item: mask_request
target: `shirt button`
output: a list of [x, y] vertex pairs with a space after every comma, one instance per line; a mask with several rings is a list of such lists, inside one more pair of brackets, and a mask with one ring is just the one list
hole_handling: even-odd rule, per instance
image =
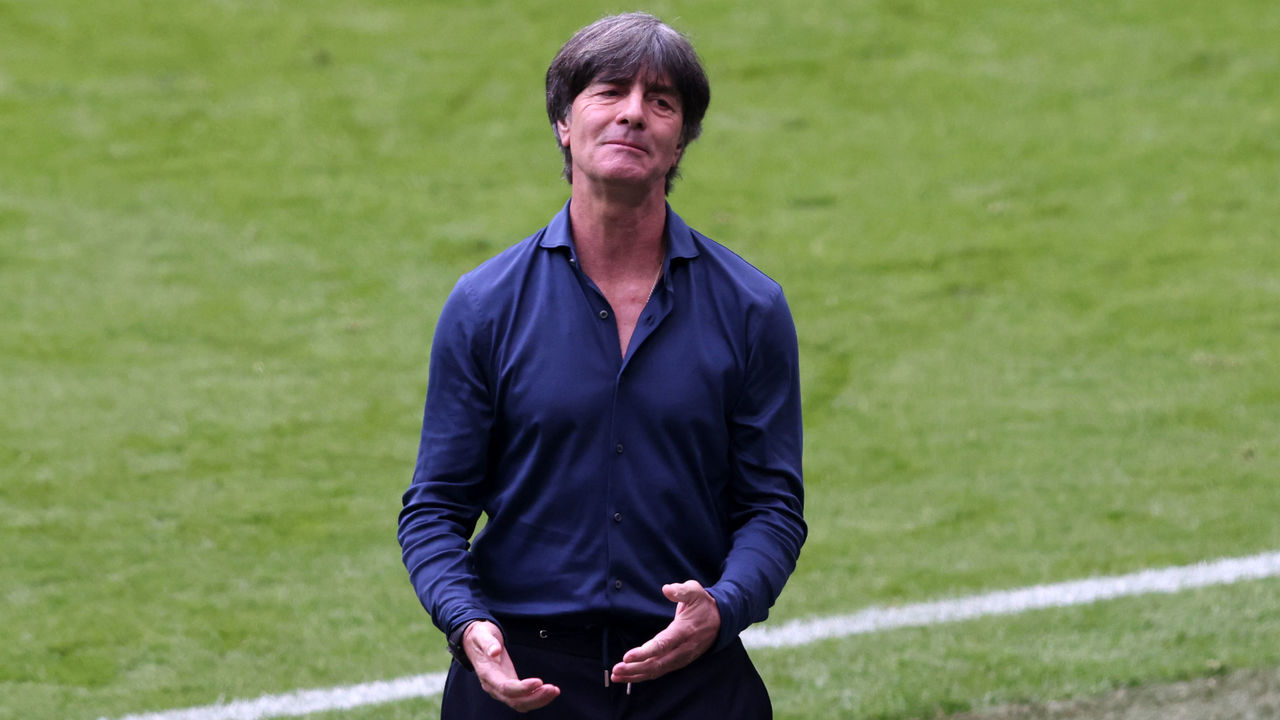
[[619, 512], [615, 512], [613, 516], [614, 523], [621, 523], [622, 519], [622, 514]]
[[621, 590], [622, 586], [622, 582], [620, 579], [614, 581], [614, 586], [615, 590]]
[[600, 310], [599, 313], [599, 317], [602, 319], [607, 319], [609, 314], [607, 310]]
[[624, 452], [624, 448], [622, 444], [618, 443], [615, 448], [615, 450], [617, 454], [621, 454]]

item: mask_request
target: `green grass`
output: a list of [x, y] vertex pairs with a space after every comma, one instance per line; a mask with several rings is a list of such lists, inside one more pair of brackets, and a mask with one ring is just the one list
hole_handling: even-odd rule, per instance
[[[541, 103], [541, 74], [561, 42], [577, 27], [619, 6], [582, 2], [533, 9], [516, 3], [0, 2], [0, 424], [0, 718], [93, 718], [441, 670], [446, 660], [400, 566], [393, 524], [414, 457], [432, 322], [455, 276], [544, 223], [567, 195]], [[1274, 197], [1280, 178], [1280, 6], [1260, 0], [1195, 3], [897, 2], [655, 3], [648, 7], [690, 33], [708, 65], [714, 95], [703, 138], [692, 147], [671, 202], [693, 226], [730, 245], [785, 284], [801, 335], [811, 539], [774, 617], [796, 618], [1280, 548], [1280, 283]], [[1017, 699], [1047, 699], [1206, 674], [1216, 667], [1280, 666], [1275, 581], [828, 642], [809, 648], [758, 653], [780, 717], [912, 718]], [[431, 700], [327, 715], [337, 718], [419, 717]]]

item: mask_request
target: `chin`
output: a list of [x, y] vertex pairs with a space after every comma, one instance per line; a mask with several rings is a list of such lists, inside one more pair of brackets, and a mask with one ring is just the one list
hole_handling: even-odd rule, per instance
[[637, 170], [616, 170], [614, 171], [607, 171], [597, 175], [598, 180], [603, 183], [613, 185], [618, 185], [622, 184], [631, 185], [644, 185], [654, 182], [652, 174]]

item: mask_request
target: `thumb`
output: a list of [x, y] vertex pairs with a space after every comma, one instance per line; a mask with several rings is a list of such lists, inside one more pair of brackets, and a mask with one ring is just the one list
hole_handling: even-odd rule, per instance
[[692, 603], [700, 599], [706, 595], [705, 590], [701, 584], [694, 580], [685, 581], [687, 582], [664, 585], [662, 589], [664, 596], [672, 602]]
[[502, 653], [502, 641], [500, 637], [487, 622], [482, 625], [478, 622], [471, 627], [475, 628], [475, 642], [483, 653], [490, 658], [496, 659], [500, 657]]
[[497, 660], [502, 656], [504, 649], [503, 639], [497, 633], [493, 633], [488, 637], [484, 647], [485, 653], [491, 658]]

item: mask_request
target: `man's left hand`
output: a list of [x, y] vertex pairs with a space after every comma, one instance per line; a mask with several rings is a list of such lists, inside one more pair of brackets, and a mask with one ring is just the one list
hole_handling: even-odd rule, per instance
[[714, 644], [722, 621], [714, 599], [698, 581], [690, 580], [682, 583], [663, 585], [662, 592], [666, 598], [677, 604], [675, 616], [670, 625], [644, 644], [625, 653], [623, 660], [612, 668], [611, 681], [617, 683], [630, 683], [651, 680], [688, 665], [703, 654]]

